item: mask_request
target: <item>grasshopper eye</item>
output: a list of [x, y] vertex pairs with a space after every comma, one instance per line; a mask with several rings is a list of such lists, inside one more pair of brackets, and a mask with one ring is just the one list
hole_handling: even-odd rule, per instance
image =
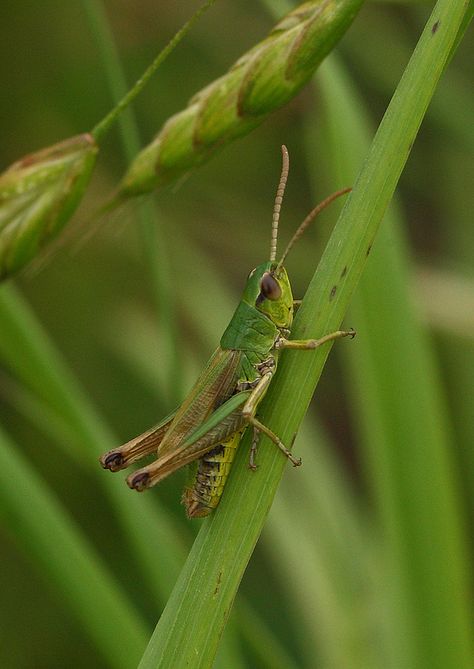
[[281, 296], [281, 288], [278, 282], [270, 273], [266, 272], [263, 276], [260, 283], [260, 288], [261, 294], [264, 298], [272, 300], [278, 300]]

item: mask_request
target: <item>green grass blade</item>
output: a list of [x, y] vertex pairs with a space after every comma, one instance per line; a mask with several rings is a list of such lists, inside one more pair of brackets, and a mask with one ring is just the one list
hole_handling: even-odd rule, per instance
[[[358, 359], [353, 358], [355, 406], [360, 417], [367, 467], [386, 544], [386, 564], [388, 579], [391, 584], [388, 594], [393, 624], [390, 635], [395, 654], [393, 667], [400, 666], [408, 653], [410, 666], [467, 669], [472, 665], [466, 537], [453, 461], [454, 445], [447, 419], [447, 412], [431, 350], [413, 315], [413, 307], [402, 283], [407, 275], [406, 249], [397, 227], [383, 232], [367, 272], [367, 282], [354, 302], [355, 316], [363, 331], [372, 333], [358, 349]], [[385, 303], [381, 299], [380, 276], [384, 276]], [[389, 276], [383, 271], [391, 267]], [[387, 357], [387, 348], [394, 354]]]
[[[405, 163], [427, 107], [440, 77], [466, 11], [463, 0], [439, 0], [430, 18], [384, 117], [350, 197], [336, 226], [295, 322], [294, 338], [317, 336], [338, 328], [363, 269], [367, 255]], [[182, 666], [207, 667], [211, 664], [241, 578], [261, 530], [285, 464], [281, 455], [264, 440], [261, 447], [261, 467], [255, 474], [250, 474], [246, 466], [246, 442], [244, 438], [243, 448], [239, 450], [233, 472], [220, 506], [212, 518], [205, 521], [166, 608], [140, 664], [140, 668]], [[270, 389], [261, 412], [262, 420], [288, 443], [303, 417], [329, 351], [327, 348], [312, 354], [292, 352], [283, 357], [277, 379]]]
[[[346, 46], [352, 59], [357, 62], [357, 72], [364, 80], [368, 80], [380, 95], [390, 96], [393, 84], [393, 72], [395, 65], [388, 66], [387, 59], [378, 58], [378, 54], [383, 53], [387, 43], [390, 43], [390, 63], [404, 63], [408, 61], [411, 50], [411, 45], [408, 33], [408, 25], [404, 17], [400, 16], [398, 21], [392, 16], [382, 15], [367, 16], [364, 29], [370, 31], [371, 39], [364, 49], [360, 49], [360, 34], [350, 32], [347, 37]], [[474, 150], [474, 134], [466, 120], [473, 112], [473, 92], [472, 87], [465, 76], [464, 78], [459, 71], [443, 81], [443, 94], [435, 95], [429, 109], [432, 123], [436, 123], [438, 134], [448, 133], [456, 141], [461, 142]], [[456, 99], [456, 105], [451, 104]]]
[[262, 619], [256, 614], [254, 609], [240, 598], [236, 604], [236, 611], [238, 616], [241, 633], [258, 663], [254, 665], [262, 669], [298, 669], [299, 666], [292, 657], [289, 656], [284, 639], [280, 639], [273, 633], [262, 623]]
[[[280, 577], [282, 588], [286, 592], [294, 619], [298, 621], [296, 632], [302, 656], [307, 658], [307, 666], [311, 666], [311, 659], [320, 654], [332, 659], [333, 665], [345, 654], [345, 667], [363, 667], [378, 666], [367, 659], [371, 654], [368, 650], [365, 656], [358, 638], [367, 639], [373, 632], [369, 616], [377, 617], [371, 611], [371, 592], [374, 566], [369, 558], [371, 544], [355, 495], [351, 494], [350, 483], [339, 469], [340, 465], [332, 454], [334, 449], [319, 431], [308, 427], [299, 434], [296, 453], [303, 457], [304, 466], [296, 472], [289, 471], [274, 503], [262, 538], [263, 549]], [[203, 322], [200, 310], [195, 317], [199, 333], [205, 331], [211, 340], [226, 326], [220, 314], [232, 313], [232, 299], [217, 301], [223, 290], [222, 282], [212, 268], [212, 261], [187, 242], [176, 259], [179, 266], [198, 265], [205, 274], [203, 284], [190, 284], [186, 280], [178, 292], [185, 300], [187, 312], [207, 299], [214, 307]], [[294, 520], [295, 509], [313, 509], [304, 528]], [[303, 557], [300, 552], [297, 562], [299, 567], [287, 573], [289, 564], [295, 565], [294, 555], [302, 545], [306, 546]], [[244, 629], [251, 633], [252, 625], [247, 621], [247, 613], [240, 616]], [[352, 618], [355, 608], [361, 611], [355, 622]], [[324, 598], [319, 587], [322, 582], [328, 597]], [[258, 643], [258, 633], [254, 631], [253, 649]], [[297, 595], [304, 593], [303, 604]], [[262, 643], [266, 656], [268, 644]], [[352, 551], [347, 552], [348, 543]]]
[[110, 666], [125, 669], [135, 666], [146, 644], [147, 630], [140, 617], [124, 597], [121, 591], [79, 529], [19, 452], [18, 448], [10, 442], [4, 434], [0, 431], [0, 517], [18, 543], [31, 555], [35, 557], [43, 572], [84, 628]]
[[[355, 322], [361, 334], [356, 346], [347, 351], [353, 372], [354, 396], [365, 454], [385, 542], [384, 557], [386, 580], [393, 586], [382, 594], [387, 598], [390, 624], [385, 629], [386, 647], [392, 650], [389, 666], [432, 667], [470, 667], [469, 639], [468, 586], [466, 558], [467, 550], [459, 523], [460, 505], [453, 477], [452, 442], [438, 376], [431, 349], [414, 310], [409, 292], [411, 285], [408, 253], [395, 216], [390, 211], [351, 307], [351, 322]], [[320, 77], [327, 109], [328, 168], [344, 182], [354, 175], [369, 142], [365, 119], [358, 112], [363, 106], [337, 67], [328, 62]]]
[[60, 444], [65, 450], [75, 448], [73, 457], [79, 460], [95, 474], [100, 485], [104, 486], [116, 509], [118, 519], [133, 550], [143, 576], [159, 602], [166, 598], [177, 574], [183, 556], [184, 542], [157, 501], [132, 495], [129, 490], [100, 469], [97, 457], [103, 452], [117, 445], [118, 441], [97, 414], [43, 329], [19, 294], [10, 287], [4, 286], [0, 292], [0, 358], [15, 375], [22, 382], [53, 410], [68, 427], [76, 432], [77, 438], [72, 442]]
[[299, 472], [288, 471], [284, 478], [273, 503], [267, 523], [262, 534], [262, 542], [267, 549], [288, 599], [288, 617], [297, 621], [295, 632], [304, 662], [303, 666], [343, 667], [347, 669], [375, 669], [384, 665], [384, 656], [379, 645], [372, 644], [371, 639], [380, 637], [379, 620], [374, 607], [374, 594], [376, 578], [380, 572], [380, 565], [374, 554], [374, 542], [362, 512], [362, 505], [351, 488], [351, 481], [336, 458], [334, 444], [329, 443], [322, 430], [306, 419], [299, 433], [296, 447], [298, 454], [302, 456], [304, 465]]

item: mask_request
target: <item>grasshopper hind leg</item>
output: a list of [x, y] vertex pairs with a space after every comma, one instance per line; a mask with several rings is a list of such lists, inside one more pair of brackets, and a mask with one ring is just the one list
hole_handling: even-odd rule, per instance
[[156, 452], [156, 444], [151, 440], [143, 439], [139, 437], [127, 443], [120, 447], [111, 450], [101, 456], [99, 461], [103, 468], [113, 472], [117, 472], [128, 467], [132, 463], [146, 456]]
[[[292, 455], [291, 451], [287, 448], [276, 434], [264, 425], [257, 419], [254, 417], [250, 417], [249, 422], [254, 426], [254, 441], [252, 444], [250, 458], [250, 468], [254, 470], [258, 467], [255, 463], [255, 455], [257, 450], [258, 438], [260, 433], [263, 432], [273, 442], [295, 467], [301, 466], [302, 462], [302, 458], [296, 458]], [[296, 433], [293, 437], [290, 448], [293, 446], [296, 437]]]
[[116, 472], [128, 467], [132, 463], [146, 456], [156, 452], [168, 429], [177, 411], [174, 411], [165, 418], [161, 423], [119, 447], [111, 450], [102, 455], [99, 460], [102, 467], [111, 471]]

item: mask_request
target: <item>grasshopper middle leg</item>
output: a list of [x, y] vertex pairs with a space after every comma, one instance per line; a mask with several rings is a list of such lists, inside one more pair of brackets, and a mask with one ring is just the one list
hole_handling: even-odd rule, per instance
[[269, 437], [295, 466], [300, 466], [302, 462], [300, 458], [295, 458], [288, 449], [274, 432], [264, 425], [254, 416], [258, 405], [265, 393], [273, 377], [273, 371], [269, 370], [261, 378], [244, 405], [242, 411], [243, 416], [254, 429], [254, 433], [250, 456], [249, 468], [256, 469], [255, 458], [257, 447], [259, 433], [263, 432]]

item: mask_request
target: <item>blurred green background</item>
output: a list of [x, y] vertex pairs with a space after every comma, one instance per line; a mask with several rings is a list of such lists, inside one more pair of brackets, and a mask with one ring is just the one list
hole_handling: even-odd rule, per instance
[[[427, 356], [434, 403], [417, 407], [422, 421], [438, 406], [445, 451], [435, 475], [448, 482], [456, 521], [464, 538], [461, 563], [469, 559], [469, 517], [473, 504], [474, 466], [474, 238], [472, 227], [474, 162], [472, 36], [467, 34], [440, 84], [399, 184], [397, 213], [402, 226], [387, 227], [367, 270], [378, 296], [362, 288], [346, 324], [359, 331], [356, 340], [335, 345], [295, 448], [305, 467], [287, 471], [266, 528], [245, 575], [217, 667], [270, 667], [279, 665], [346, 669], [394, 666], [403, 653], [403, 624], [416, 631], [413, 621], [401, 622], [404, 597], [398, 599], [387, 552], [397, 514], [389, 505], [406, 493], [391, 494], [391, 469], [377, 461], [377, 440], [387, 438], [387, 449], [415, 452], [419, 443], [402, 429], [403, 404], [390, 411], [390, 392], [410, 403], [413, 382], [403, 375], [403, 362], [410, 354]], [[284, 142], [290, 150], [291, 167], [280, 232], [283, 244], [316, 201], [342, 186], [360, 163], [360, 145], [337, 129], [352, 127], [346, 116], [356, 115], [372, 137], [431, 10], [429, 3], [368, 2], [337, 49], [337, 56], [295, 100], [247, 137], [225, 148], [209, 164], [155, 197], [158, 270], [162, 289], [158, 299], [151, 289], [138, 218], [139, 204], [133, 203], [97, 222], [92, 216], [127, 168], [117, 130], [105, 143], [88, 195], [56, 247], [15, 282], [97, 413], [121, 443], [146, 429], [176, 405], [214, 348], [235, 307], [249, 270], [267, 257], [273, 199], [280, 169], [280, 145]], [[186, 472], [178, 472], [146, 495], [149, 505], [164, 512], [177, 545], [162, 573], [162, 601], [150, 587], [105, 486], [125, 486], [120, 477], [101, 472], [94, 456], [78, 457], [71, 426], [38, 390], [20, 380], [8, 355], [2, 352], [0, 375], [0, 418], [5, 431], [95, 550], [151, 633], [200, 522], [187, 522], [179, 502]], [[113, 106], [83, 3], [29, 2], [2, 3], [0, 51], [2, 91], [0, 110], [1, 170], [25, 154], [91, 128]], [[0, 592], [0, 664], [8, 668], [99, 667], [112, 665], [86, 630], [69, 598], [23, 537], [5, 501], [0, 499]], [[263, 2], [216, 3], [162, 67], [134, 106], [142, 142], [148, 142], [168, 116], [182, 108], [193, 93], [225, 71], [241, 53], [265, 36], [274, 22]], [[189, 3], [108, 1], [104, 4], [129, 83], [133, 82], [190, 14]], [[337, 216], [337, 206], [323, 214], [286, 263], [297, 297], [302, 296]], [[415, 481], [403, 501], [407, 509], [416, 508], [434, 464], [414, 456], [413, 467], [404, 461]], [[396, 422], [389, 439], [369, 406], [373, 394], [386, 404], [387, 423]], [[347, 109], [331, 100], [331, 82], [339, 77], [353, 94]], [[401, 343], [383, 323], [404, 323], [406, 309], [415, 324], [416, 345], [408, 328]], [[439, 535], [420, 569], [454, 558], [442, 550]], [[380, 369], [397, 369], [400, 357], [400, 377], [382, 377], [381, 386], [371, 387], [373, 363]], [[401, 264], [384, 264], [381, 245], [395, 253]], [[423, 598], [414, 609], [423, 630]], [[393, 279], [403, 282], [395, 301]], [[168, 533], [154, 539], [167, 543]]]

